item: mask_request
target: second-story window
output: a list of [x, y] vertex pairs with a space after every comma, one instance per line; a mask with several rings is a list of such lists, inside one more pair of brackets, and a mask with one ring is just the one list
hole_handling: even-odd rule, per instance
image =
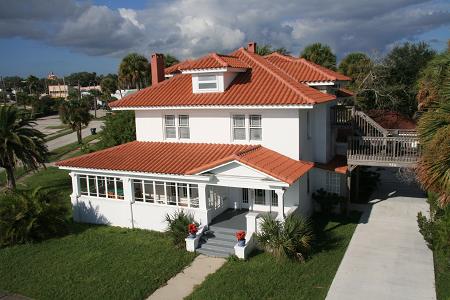
[[165, 115], [165, 138], [176, 138], [176, 128], [175, 119], [175, 115]]
[[245, 115], [233, 115], [233, 139], [236, 140], [246, 140], [246, 134], [245, 119]]
[[189, 116], [187, 115], [179, 115], [178, 118], [178, 134], [180, 139], [188, 139], [190, 138], [189, 121]]
[[250, 140], [261, 140], [262, 138], [262, 130], [261, 119], [261, 115], [250, 115], [249, 118], [249, 123], [250, 121], [249, 128]]

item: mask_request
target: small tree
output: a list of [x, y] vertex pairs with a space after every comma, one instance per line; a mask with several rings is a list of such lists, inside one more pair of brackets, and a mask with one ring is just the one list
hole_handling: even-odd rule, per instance
[[136, 139], [135, 115], [133, 111], [119, 111], [108, 114], [105, 120], [105, 123], [100, 134], [100, 142], [102, 147], [110, 147], [133, 141]]
[[62, 103], [59, 110], [59, 115], [61, 120], [64, 124], [68, 124], [72, 130], [77, 132], [77, 140], [80, 145], [82, 142], [82, 127], [88, 125], [92, 118], [92, 116], [89, 111], [90, 107], [89, 102], [83, 99], [80, 100], [72, 99]]
[[300, 56], [301, 57], [330, 69], [335, 70], [336, 68], [336, 55], [332, 52], [331, 48], [327, 45], [319, 43], [314, 43], [305, 47]]
[[16, 185], [14, 171], [18, 161], [26, 168], [35, 169], [44, 164], [47, 159], [48, 153], [47, 147], [45, 143], [45, 135], [39, 131], [33, 128], [34, 123], [24, 114], [20, 114], [16, 108], [9, 106], [2, 106], [0, 109], [0, 166], [6, 170], [7, 178], [7, 187], [10, 189], [15, 189]]

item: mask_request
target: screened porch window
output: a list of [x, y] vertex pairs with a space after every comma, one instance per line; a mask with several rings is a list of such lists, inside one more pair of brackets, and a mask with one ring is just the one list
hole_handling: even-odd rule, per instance
[[272, 190], [271, 193], [271, 205], [274, 206], [278, 206], [278, 196], [274, 190]]
[[124, 199], [123, 185], [123, 181], [119, 178], [113, 177], [97, 176], [91, 175], [79, 175], [80, 189], [81, 195], [91, 196], [95, 197], [117, 199]]
[[255, 204], [260, 205], [264, 205], [266, 204], [265, 197], [265, 190], [260, 189], [256, 189], [255, 192]]
[[243, 188], [242, 191], [243, 194], [242, 203], [247, 204], [249, 203], [249, 190], [247, 188]]
[[332, 172], [327, 172], [326, 179], [326, 187], [327, 191], [331, 193], [340, 194], [340, 175], [336, 173]]

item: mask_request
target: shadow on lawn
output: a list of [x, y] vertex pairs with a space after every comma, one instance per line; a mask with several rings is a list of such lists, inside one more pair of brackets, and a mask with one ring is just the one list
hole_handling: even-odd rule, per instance
[[[313, 249], [312, 254], [330, 250], [339, 247], [339, 243], [345, 238], [339, 236], [335, 234], [335, 230], [340, 227], [350, 224], [358, 224], [360, 221], [361, 212], [352, 211], [349, 216], [339, 215], [329, 215], [317, 213], [312, 218], [314, 236]], [[330, 222], [335, 223], [333, 226], [326, 228]]]

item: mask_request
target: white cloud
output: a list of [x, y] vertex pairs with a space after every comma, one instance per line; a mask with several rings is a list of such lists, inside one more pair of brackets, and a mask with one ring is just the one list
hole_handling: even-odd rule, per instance
[[0, 38], [16, 36], [44, 41], [49, 44], [64, 47], [92, 55], [110, 55], [119, 57], [130, 51], [137, 51], [147, 55], [154, 51], [171, 53], [182, 58], [202, 55], [212, 51], [226, 52], [245, 45], [247, 40], [254, 40], [260, 43], [269, 43], [277, 47], [285, 46], [296, 56], [307, 43], [318, 41], [327, 43], [340, 55], [353, 51], [385, 50], [391, 44], [401, 40], [412, 39], [434, 29], [450, 24], [449, 4], [442, 0], [433, 1], [423, 0], [357, 0], [337, 1], [333, 0], [315, 1], [306, 0], [292, 1], [283, 0], [275, 2], [271, 0], [179, 0], [152, 2], [148, 8], [138, 10], [127, 8], [114, 9], [85, 2], [81, 3], [73, 0], [30, 0], [28, 6], [23, 5], [21, 1], [3, 0], [0, 4]]

